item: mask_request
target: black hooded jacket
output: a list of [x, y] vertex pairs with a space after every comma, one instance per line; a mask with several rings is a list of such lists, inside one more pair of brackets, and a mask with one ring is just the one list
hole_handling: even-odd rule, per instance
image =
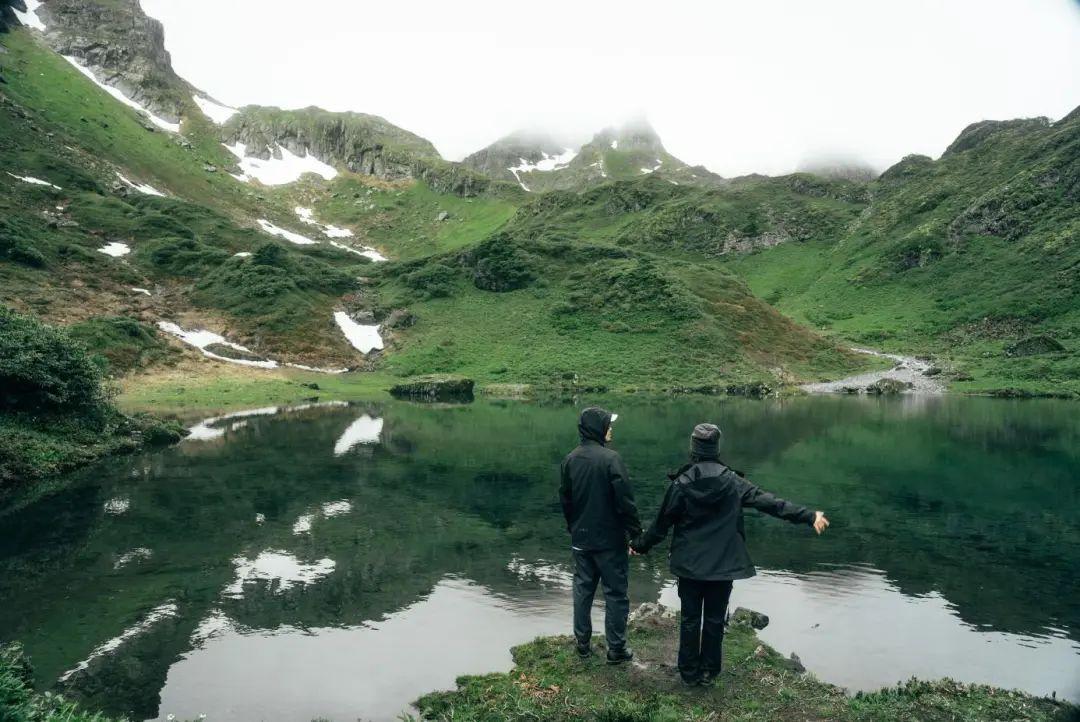
[[602, 408], [590, 407], [583, 411], [579, 420], [580, 444], [563, 459], [561, 467], [560, 500], [573, 548], [586, 551], [625, 548], [629, 540], [641, 534], [641, 526], [627, 470], [618, 453], [605, 447], [605, 438], [611, 422], [611, 414]]
[[670, 484], [656, 519], [648, 531], [633, 543], [635, 551], [645, 553], [666, 536], [669, 528], [675, 526], [669, 560], [672, 573], [678, 576], [699, 580], [735, 580], [753, 577], [756, 571], [746, 548], [742, 508], [750, 507], [793, 523], [813, 524], [816, 513], [804, 507], [792, 504], [762, 490], [718, 461], [710, 460], [692, 464], [684, 468]]

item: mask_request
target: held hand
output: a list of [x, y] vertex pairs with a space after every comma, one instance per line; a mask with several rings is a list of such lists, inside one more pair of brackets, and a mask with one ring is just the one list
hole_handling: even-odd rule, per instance
[[818, 535], [822, 534], [829, 525], [830, 524], [823, 511], [815, 511], [815, 519], [813, 523], [813, 528]]
[[628, 546], [629, 555], [632, 556], [640, 556], [641, 554], [634, 549], [633, 546]]

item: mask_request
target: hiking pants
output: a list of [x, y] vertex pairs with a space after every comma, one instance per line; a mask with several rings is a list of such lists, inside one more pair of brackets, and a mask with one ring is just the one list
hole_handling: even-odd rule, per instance
[[717, 581], [706, 581], [680, 577], [678, 581], [678, 592], [681, 603], [680, 644], [678, 656], [678, 667], [683, 678], [689, 680], [720, 674], [722, 663], [722, 646], [726, 613], [733, 583], [729, 580]]
[[624, 649], [626, 642], [626, 629], [629, 610], [628, 589], [628, 551], [625, 546], [617, 549], [593, 550], [573, 550], [575, 569], [573, 581], [573, 604], [574, 612], [573, 629], [578, 645], [584, 647], [590, 643], [592, 632], [591, 610], [598, 583], [602, 582], [605, 601], [605, 633], [609, 652]]

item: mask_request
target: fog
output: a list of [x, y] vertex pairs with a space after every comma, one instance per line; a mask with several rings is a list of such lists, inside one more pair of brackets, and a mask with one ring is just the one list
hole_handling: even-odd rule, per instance
[[142, 0], [143, 9], [163, 22], [176, 71], [223, 102], [301, 107], [311, 105], [376, 114], [431, 140], [446, 158], [457, 159], [519, 128], [545, 129], [560, 137], [587, 138], [594, 130], [645, 114], [675, 156], [725, 175], [787, 172], [816, 157], [857, 158], [880, 170], [912, 152], [936, 156], [971, 121], [1045, 115], [1057, 119], [1080, 103], [1080, 3], [1075, 0], [747, 0], [738, 3], [671, 0], [665, 3], [552, 0], [543, 4], [478, 1], [363, 3], [344, 0]]

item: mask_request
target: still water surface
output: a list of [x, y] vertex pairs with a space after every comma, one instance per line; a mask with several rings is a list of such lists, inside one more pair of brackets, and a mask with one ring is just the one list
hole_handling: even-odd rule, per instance
[[[393, 403], [254, 410], [196, 423], [192, 437], [170, 450], [110, 460], [80, 472], [62, 489], [0, 512], [0, 639], [20, 639], [33, 657], [39, 683], [136, 719], [192, 718], [202, 713], [214, 720], [393, 719], [426, 690], [452, 687], [455, 676], [510, 668], [510, 646], [540, 635], [569, 632], [569, 556], [556, 496], [558, 459], [575, 443], [576, 408], [488, 402], [446, 407]], [[657, 508], [669, 470], [682, 462], [688, 432], [697, 421], [714, 420], [725, 430], [724, 457], [766, 489], [829, 512], [833, 527], [819, 539], [806, 529], [749, 513], [746, 530], [760, 576], [736, 585], [732, 603], [767, 612], [773, 621], [761, 635], [785, 654], [795, 651], [816, 675], [854, 690], [878, 688], [911, 677], [951, 677], [1080, 699], [1080, 416], [1069, 402], [941, 398], [928, 399], [806, 398], [770, 401], [609, 399], [620, 415], [615, 445], [627, 460], [646, 517]], [[632, 561], [631, 602], [677, 601], [662, 549]]]

